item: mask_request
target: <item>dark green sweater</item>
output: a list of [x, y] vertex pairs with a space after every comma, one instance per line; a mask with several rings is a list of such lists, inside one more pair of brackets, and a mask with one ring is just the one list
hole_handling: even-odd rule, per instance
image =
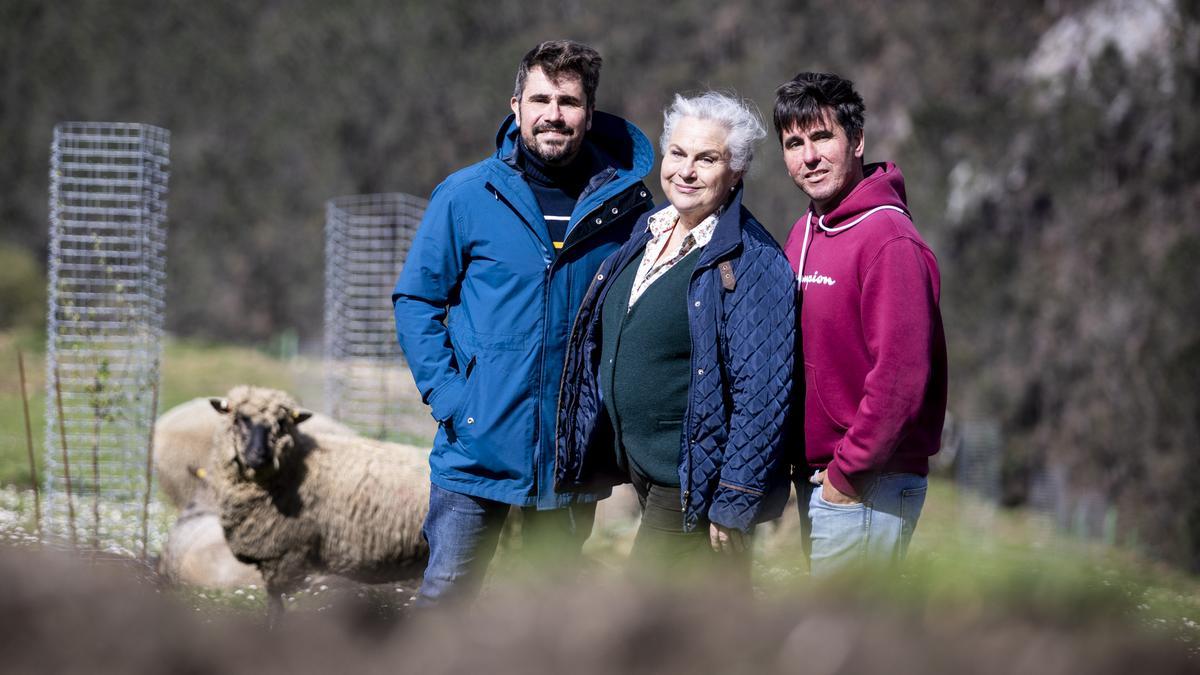
[[698, 254], [682, 260], [645, 290], [633, 307], [626, 311], [640, 257], [635, 257], [620, 274], [607, 294], [602, 311], [600, 386], [605, 406], [613, 424], [619, 463], [661, 485], [678, 487], [683, 417], [686, 412], [690, 382], [691, 341], [688, 319], [687, 290]]

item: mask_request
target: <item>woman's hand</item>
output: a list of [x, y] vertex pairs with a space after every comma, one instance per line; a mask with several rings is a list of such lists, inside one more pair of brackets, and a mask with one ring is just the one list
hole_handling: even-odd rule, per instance
[[715, 523], [710, 523], [710, 545], [714, 551], [728, 554], [736, 552], [740, 553], [745, 551], [747, 547], [747, 537], [740, 530], [728, 528]]

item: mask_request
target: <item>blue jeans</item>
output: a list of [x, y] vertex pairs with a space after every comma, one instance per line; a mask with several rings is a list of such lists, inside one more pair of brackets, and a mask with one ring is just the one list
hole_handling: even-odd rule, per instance
[[875, 478], [864, 492], [862, 503], [845, 505], [830, 503], [821, 497], [821, 486], [810, 484], [806, 476], [797, 476], [796, 481], [803, 538], [809, 557], [811, 574], [815, 577], [824, 577], [861, 564], [887, 564], [899, 562], [905, 555], [924, 503], [927, 489], [927, 478], [915, 474], [899, 473], [882, 473]]
[[[470, 600], [478, 593], [488, 566], [495, 554], [499, 537], [510, 508], [509, 504], [450, 491], [431, 484], [429, 509], [422, 532], [430, 547], [430, 556], [414, 606], [427, 607], [442, 604], [449, 600]], [[522, 536], [525, 549], [536, 548], [540, 555], [551, 549], [559, 556], [578, 557], [584, 542], [591, 533], [595, 511], [595, 503], [582, 503], [547, 511], [538, 511], [531, 507], [522, 508], [523, 521]]]

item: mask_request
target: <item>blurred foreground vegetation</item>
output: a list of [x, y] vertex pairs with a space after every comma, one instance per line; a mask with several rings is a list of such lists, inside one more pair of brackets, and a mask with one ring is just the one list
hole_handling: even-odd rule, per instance
[[[1166, 654], [1181, 653], [1200, 659], [1200, 579], [1123, 551], [1062, 537], [1035, 514], [1022, 509], [997, 512], [942, 478], [935, 478], [907, 561], [898, 574], [877, 569], [816, 584], [807, 577], [792, 511], [780, 522], [763, 527], [756, 540], [752, 593], [759, 613], [792, 615], [796, 610], [823, 618], [804, 625], [837, 641], [863, 641], [872, 649], [887, 649], [896, 626], [928, 643], [918, 661], [936, 665], [945, 646], [937, 643], [940, 635], [991, 635], [984, 642], [1011, 642], [1012, 653], [1042, 649], [1028, 639], [1053, 642], [1066, 654], [1065, 672], [1093, 672], [1069, 667], [1094, 656], [1079, 650], [1078, 640], [1096, 642], [1095, 649], [1114, 649], [1113, 639], [1159, 644]], [[575, 581], [553, 566], [529, 568], [515, 540], [505, 537], [480, 601], [487, 611], [560, 612], [591, 596], [584, 614], [562, 616], [561, 637], [570, 636], [587, 617], [602, 623], [611, 612], [628, 611], [629, 602], [642, 602], [641, 630], [666, 631], [655, 597], [665, 602], [732, 601], [723, 606], [734, 620], [759, 621], [736, 589], [715, 577], [689, 577], [685, 580], [640, 580], [635, 588], [625, 585], [623, 564], [636, 524], [610, 523], [596, 530], [584, 549], [590, 564], [574, 570], [583, 576]], [[417, 630], [436, 615], [406, 619], [417, 581], [361, 586], [333, 577], [316, 577], [308, 587], [286, 597], [289, 625], [307, 625], [322, 615], [348, 624], [358, 637]], [[159, 600], [194, 612], [206, 623], [258, 623], [266, 612], [263, 588], [252, 586], [228, 591], [176, 586], [163, 589]], [[0, 555], [6, 546], [38, 547], [14, 527], [30, 528], [30, 496], [0, 487]], [[128, 561], [146, 590], [160, 584], [149, 569]], [[855, 627], [870, 616], [877, 634], [856, 635]], [[1002, 669], [998, 672], [1060, 672], [1044, 665], [1027, 669]], [[1018, 640], [1008, 634], [1033, 631]]]

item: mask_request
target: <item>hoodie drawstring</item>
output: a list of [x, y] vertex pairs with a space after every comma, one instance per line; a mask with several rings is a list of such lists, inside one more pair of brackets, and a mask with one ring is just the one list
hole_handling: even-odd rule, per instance
[[809, 243], [811, 231], [811, 210], [806, 216], [805, 222], [804, 237], [800, 254], [797, 276], [797, 288], [802, 291], [803, 289], [802, 282]]
[[[858, 224], [874, 213], [885, 210], [891, 210], [896, 211], [911, 219], [907, 211], [894, 205], [883, 205], [873, 208], [851, 221], [836, 227], [828, 227], [824, 225], [824, 214], [818, 218], [818, 227], [828, 233], [834, 234], [848, 229]], [[811, 231], [811, 211], [806, 215], [805, 226], [805, 232], [797, 275], [798, 288], [803, 289], [804, 266], [806, 262]]]
[[823, 230], [830, 233], [836, 233], [851, 228], [874, 213], [884, 210], [893, 210], [902, 213], [911, 220], [910, 216], [904, 209], [891, 205], [882, 205], [869, 210], [857, 218], [843, 225], [835, 227], [826, 227], [823, 223], [824, 215], [819, 220], [818, 226]]

